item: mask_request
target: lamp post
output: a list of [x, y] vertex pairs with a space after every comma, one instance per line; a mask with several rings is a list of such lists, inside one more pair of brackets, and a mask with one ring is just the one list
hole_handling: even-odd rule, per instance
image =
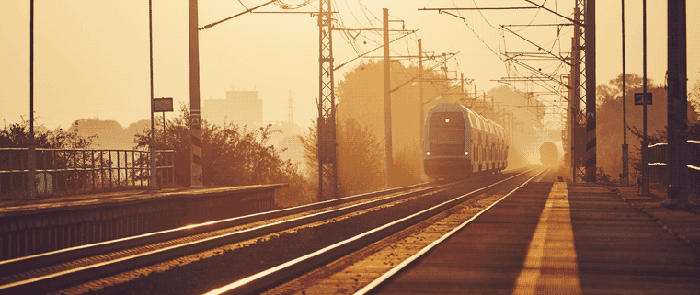
[[33, 122], [34, 124], [33, 97], [33, 74], [34, 52], [34, 0], [30, 0], [30, 70], [29, 68], [30, 75], [30, 89], [29, 93], [30, 97], [29, 124], [30, 128], [29, 132], [28, 151], [28, 177], [27, 181], [28, 189], [28, 199], [35, 199], [37, 194], [35, 181], [36, 175], [36, 146], [34, 138], [34, 129]]
[[642, 168], [641, 166], [642, 178], [642, 195], [649, 195], [648, 155], [648, 149], [647, 120], [647, 42], [646, 9], [646, 0], [643, 0], [643, 100], [643, 139], [641, 143], [641, 160]]
[[150, 55], [150, 92], [151, 114], [151, 141], [149, 146], [150, 148], [151, 157], [150, 182], [149, 189], [156, 189], [156, 158], [155, 160], [156, 154], [154, 116], [154, 111], [155, 105], [154, 94], [153, 61], [153, 52], [152, 29], [152, 0], [149, 0], [149, 33]]
[[628, 156], [628, 145], [626, 139], [626, 76], [625, 59], [626, 55], [625, 50], [625, 2], [626, 1], [622, 0], [622, 62], [623, 74], [622, 81], [622, 94], [623, 116], [623, 133], [622, 156], [622, 163], [623, 167], [622, 178], [622, 186], [627, 187], [629, 186]]

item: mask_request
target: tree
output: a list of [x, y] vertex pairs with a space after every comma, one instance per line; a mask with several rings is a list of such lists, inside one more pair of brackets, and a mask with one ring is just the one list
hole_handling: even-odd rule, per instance
[[[60, 129], [52, 131], [47, 130], [43, 125], [35, 126], [34, 140], [37, 148], [47, 148], [58, 149], [65, 148], [78, 149], [89, 148], [96, 136], [90, 136], [86, 137], [78, 135], [77, 130], [67, 131]], [[27, 148], [30, 136], [29, 131], [29, 122], [22, 118], [20, 123], [14, 123], [9, 126], [5, 125], [2, 131], [0, 129], [0, 148], [8, 148], [12, 147], [19, 148]]]
[[[610, 81], [608, 85], [598, 85], [597, 90], [597, 111], [596, 130], [597, 144], [596, 148], [598, 166], [612, 175], [618, 175], [622, 170], [622, 152], [621, 147], [623, 142], [622, 89], [622, 74]], [[640, 144], [643, 136], [643, 106], [634, 106], [634, 94], [643, 92], [643, 77], [636, 74], [627, 74], [625, 78], [627, 87], [625, 101], [628, 136], [631, 167], [639, 173], [641, 166], [640, 162], [641, 154]], [[651, 144], [666, 140], [667, 104], [666, 88], [662, 85], [657, 85], [649, 78], [647, 82], [648, 92], [652, 94], [653, 104], [647, 107], [647, 120], [648, 138]], [[688, 120], [691, 131], [697, 121], [698, 115], [693, 105], [693, 100], [689, 94], [688, 109]]]
[[[392, 141], [394, 157], [394, 175], [395, 185], [406, 185], [419, 182], [421, 178], [420, 164], [422, 160], [422, 149], [419, 140], [419, 128], [423, 128], [423, 123], [419, 122], [418, 87], [418, 68], [414, 65], [405, 65], [399, 62], [391, 62], [391, 88], [397, 90], [391, 93], [392, 125]], [[360, 64], [344, 75], [343, 79], [338, 83], [336, 94], [338, 99], [337, 116], [361, 122], [364, 126], [379, 142], [379, 150], [383, 160], [385, 131], [384, 114], [384, 90], [383, 86], [384, 72], [383, 62], [368, 61]], [[462, 93], [445, 80], [443, 74], [425, 69], [423, 76], [424, 82], [424, 118], [430, 108], [438, 103], [451, 102], [457, 102], [460, 97], [452, 93]], [[385, 168], [382, 164], [382, 175]]]
[[[296, 166], [289, 161], [280, 160], [280, 151], [273, 146], [266, 144], [272, 132], [270, 125], [249, 131], [245, 125], [242, 129], [233, 123], [226, 123], [223, 127], [202, 120], [202, 178], [204, 186], [238, 186], [279, 183], [288, 183], [290, 187], [279, 190], [276, 194], [276, 203], [283, 207], [303, 204], [311, 201], [313, 196], [311, 189]], [[167, 133], [168, 139], [166, 149], [171, 149], [175, 151], [175, 167], [176, 183], [185, 186], [189, 186], [190, 177], [189, 142], [189, 109], [183, 105], [180, 110], [180, 115], [176, 118], [167, 122]], [[151, 128], [147, 128], [135, 136], [136, 149], [146, 149], [149, 145], [151, 138]], [[162, 133], [156, 132], [156, 142], [162, 143]]]
[[[49, 131], [43, 125], [35, 126], [34, 141], [38, 149], [88, 149], [96, 136], [85, 137], [78, 135], [77, 130], [69, 131], [59, 130]], [[50, 169], [54, 171], [70, 168], [87, 168], [92, 164], [92, 160], [85, 161], [90, 154], [79, 152], [75, 153], [57, 153], [50, 151], [37, 151], [36, 170], [43, 170]], [[29, 128], [29, 122], [23, 119], [20, 123], [14, 123], [9, 126], [5, 125], [0, 132], [0, 148], [27, 148], [30, 139]], [[67, 190], [68, 193], [75, 193], [84, 190], [91, 174], [83, 172], [72, 171], [68, 173], [63, 173], [60, 178], [55, 179], [54, 194], [60, 194]], [[27, 151], [15, 151], [8, 149], [0, 151], [0, 171], [16, 170], [26, 165]], [[22, 188], [26, 188], [26, 177], [12, 177], [8, 174], [1, 174], [0, 179], [0, 186], [3, 194], [22, 194]], [[15, 187], [15, 191], [10, 191], [11, 187]], [[110, 164], [104, 161], [104, 165]]]
[[[337, 152], [339, 191], [339, 196], [349, 196], [377, 190], [384, 186], [385, 177], [383, 167], [383, 149], [367, 125], [361, 123], [351, 118], [346, 117], [337, 124], [338, 145]], [[316, 126], [309, 127], [307, 134], [300, 138], [305, 151], [304, 155], [307, 165], [312, 170], [307, 173], [317, 179], [318, 175], [318, 168]]]

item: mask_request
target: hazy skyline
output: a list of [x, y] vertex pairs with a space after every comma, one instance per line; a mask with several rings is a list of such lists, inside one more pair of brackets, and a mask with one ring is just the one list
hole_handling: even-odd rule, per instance
[[[52, 129], [61, 126], [65, 129], [77, 119], [95, 118], [116, 120], [123, 126], [149, 117], [150, 80], [149, 75], [148, 0], [104, 1], [100, 0], [50, 1], [35, 0], [35, 64], [34, 105], [38, 122]], [[315, 102], [318, 95], [318, 29], [316, 19], [306, 14], [247, 14], [200, 32], [201, 100], [223, 98], [233, 87], [243, 90], [258, 90], [263, 106], [263, 121], [284, 121], [287, 117], [287, 102], [290, 89], [294, 100], [294, 122], [307, 127], [316, 116]], [[339, 16], [345, 28], [381, 27], [382, 7], [388, 8], [391, 20], [403, 19], [406, 29], [419, 29], [417, 33], [392, 44], [392, 54], [417, 55], [417, 38], [423, 39], [424, 50], [437, 53], [460, 51], [456, 62], [448, 63], [451, 71], [458, 70], [473, 80], [480, 92], [499, 85], [494, 80], [506, 75], [505, 66], [476, 35], [490, 44], [500, 44], [500, 38], [477, 12], [462, 12], [476, 34], [459, 19], [433, 11], [418, 11], [425, 7], [527, 6], [525, 1], [417, 0], [395, 1], [336, 0]], [[29, 117], [29, 2], [22, 0], [2, 0], [0, 4], [0, 117], [9, 124]], [[153, 36], [155, 97], [174, 97], [176, 106], [189, 101], [188, 58], [188, 1], [153, 0]], [[622, 72], [620, 1], [597, 1], [597, 84], [605, 84]], [[648, 76], [657, 83], [663, 83], [666, 66], [666, 1], [648, 0]], [[627, 73], [642, 74], [642, 0], [626, 2], [627, 40]], [[564, 19], [544, 10], [531, 9], [518, 11], [490, 11], [482, 13], [491, 25], [539, 23], [563, 23]], [[700, 12], [700, 1], [687, 1], [688, 70], [689, 90], [700, 77], [700, 61], [696, 49], [700, 43], [699, 21], [694, 16]], [[355, 58], [357, 54], [375, 48], [381, 40], [381, 32], [364, 32], [357, 36], [359, 47], [355, 51], [344, 37], [336, 30], [333, 47], [336, 66]], [[199, 0], [200, 27], [246, 10], [238, 1]], [[542, 45], [560, 47], [563, 53], [570, 47], [571, 27], [562, 27], [560, 44], [550, 42], [556, 38], [556, 29], [529, 27], [517, 33]], [[573, 1], [545, 1], [547, 7], [567, 16], [573, 13]], [[532, 50], [509, 36], [504, 49]], [[343, 73], [362, 62], [358, 59], [335, 72], [336, 83], [343, 78]], [[262, 0], [241, 0], [248, 8], [267, 2]], [[317, 11], [317, 0], [310, 5], [295, 11]], [[279, 7], [271, 5], [259, 11], [282, 11]], [[299, 4], [302, 0], [285, 0], [289, 4]], [[392, 28], [401, 28], [402, 23], [391, 23]], [[382, 55], [380, 49], [369, 55]]]

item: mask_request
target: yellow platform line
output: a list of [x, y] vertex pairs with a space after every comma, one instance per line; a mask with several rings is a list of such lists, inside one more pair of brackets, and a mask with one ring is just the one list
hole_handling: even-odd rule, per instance
[[521, 271], [516, 281], [512, 294], [522, 295], [527, 294], [582, 294], [578, 273], [577, 257], [571, 223], [567, 182], [555, 182], [544, 207], [531, 242]]

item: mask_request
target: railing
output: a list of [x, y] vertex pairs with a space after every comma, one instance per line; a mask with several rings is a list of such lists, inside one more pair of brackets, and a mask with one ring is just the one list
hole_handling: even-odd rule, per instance
[[[648, 163], [649, 179], [650, 183], [660, 183], [665, 188], [668, 184], [668, 167], [667, 163], [668, 157], [668, 143], [656, 143], [658, 144], [649, 145], [649, 158]], [[687, 161], [687, 165], [689, 176], [689, 192], [692, 194], [696, 194], [700, 193], [700, 141], [687, 140]]]
[[[135, 150], [102, 150], [80, 149], [50, 149], [36, 148], [36, 174], [35, 183], [39, 197], [62, 196], [91, 192], [105, 191], [129, 187], [148, 187], [150, 183], [150, 152]], [[27, 148], [0, 148], [0, 199], [19, 198], [27, 196], [28, 186]], [[174, 152], [169, 150], [156, 151], [156, 173], [158, 186], [167, 186], [174, 183]]]

